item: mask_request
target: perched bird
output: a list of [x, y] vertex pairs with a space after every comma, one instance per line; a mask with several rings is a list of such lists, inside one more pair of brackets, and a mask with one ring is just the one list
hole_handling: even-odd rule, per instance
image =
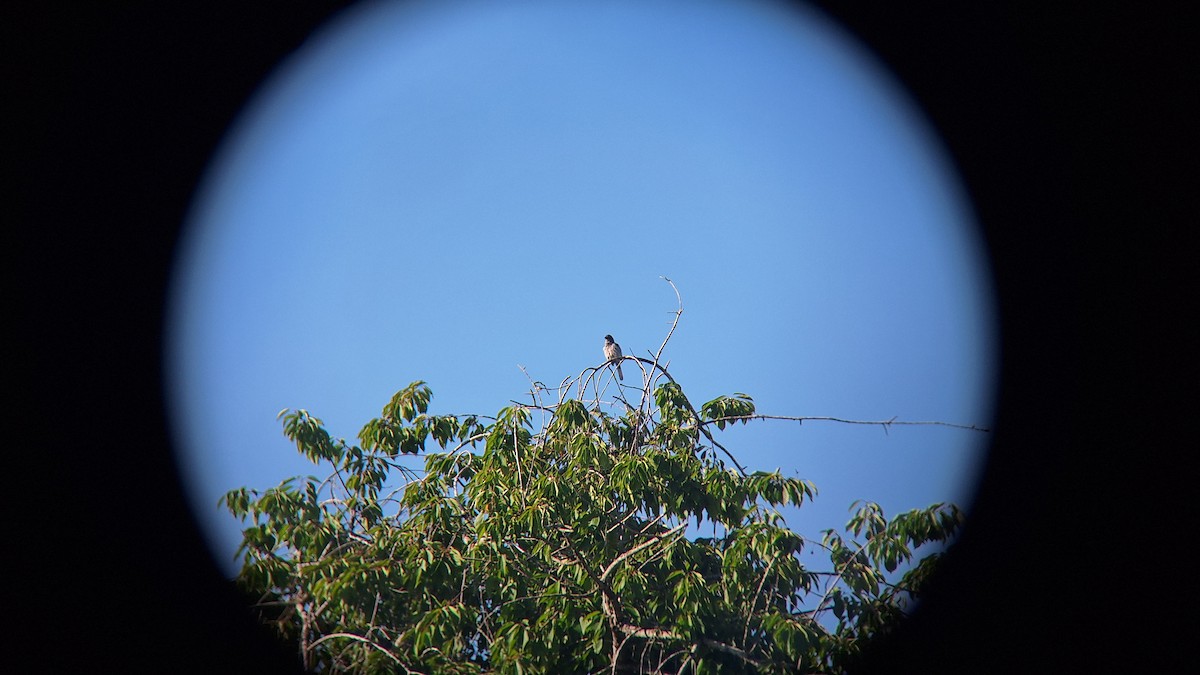
[[620, 362], [622, 358], [622, 351], [620, 345], [614, 341], [612, 334], [604, 336], [605, 343], [603, 348], [605, 357], [608, 361], [616, 364], [616, 369], [619, 379], [623, 381]]

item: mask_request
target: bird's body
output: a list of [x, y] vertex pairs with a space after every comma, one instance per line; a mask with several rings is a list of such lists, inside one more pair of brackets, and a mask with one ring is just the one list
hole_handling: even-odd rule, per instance
[[622, 358], [622, 351], [620, 345], [616, 343], [611, 335], [606, 335], [603, 349], [605, 358], [611, 363], [615, 363], [619, 380], [623, 380], [620, 362]]

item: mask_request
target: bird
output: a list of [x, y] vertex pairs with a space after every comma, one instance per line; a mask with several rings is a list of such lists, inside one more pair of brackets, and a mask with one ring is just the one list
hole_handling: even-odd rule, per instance
[[612, 335], [604, 335], [605, 344], [603, 348], [604, 354], [608, 362], [615, 362], [618, 376], [621, 381], [623, 379], [620, 362], [622, 358], [622, 351], [620, 345], [615, 342]]

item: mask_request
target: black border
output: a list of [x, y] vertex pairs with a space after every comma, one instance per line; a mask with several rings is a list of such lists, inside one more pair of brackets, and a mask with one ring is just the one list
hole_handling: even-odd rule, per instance
[[[963, 538], [917, 620], [863, 663], [863, 672], [985, 672], [1178, 668], [1184, 659], [1179, 645], [1138, 643], [1150, 627], [1182, 618], [1186, 581], [1152, 592], [1182, 554], [1169, 504], [1155, 498], [1187, 495], [1179, 448], [1187, 448], [1188, 397], [1175, 390], [1188, 344], [1178, 327], [1190, 317], [1180, 207], [1195, 215], [1194, 126], [1197, 92], [1188, 22], [1157, 9], [1037, 3], [823, 2], [817, 5], [864, 41], [908, 87], [947, 143], [982, 222], [999, 290], [1003, 355], [999, 413], [986, 480]], [[179, 228], [202, 170], [238, 110], [264, 76], [345, 2], [186, 2], [44, 3], [3, 21], [9, 137], [6, 234], [16, 344], [9, 347], [9, 456], [16, 458], [9, 513], [8, 582], [22, 603], [5, 609], [7, 651], [47, 672], [108, 667], [121, 671], [288, 672], [293, 656], [272, 646], [214, 567], [177, 485], [164, 413], [160, 336], [167, 281]]]

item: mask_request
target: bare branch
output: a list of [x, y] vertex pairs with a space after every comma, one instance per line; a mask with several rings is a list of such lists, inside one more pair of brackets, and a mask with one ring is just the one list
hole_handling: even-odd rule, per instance
[[369, 639], [352, 633], [331, 633], [316, 640], [309, 645], [309, 649], [313, 649], [318, 645], [328, 640], [335, 638], [343, 638], [355, 640], [366, 644], [382, 652], [399, 665], [407, 672], [411, 672], [396, 655], [389, 650]]
[[[629, 624], [620, 624], [617, 629], [622, 633], [630, 638], [641, 638], [653, 640], [678, 641], [685, 641], [686, 637], [674, 631], [667, 629], [642, 627]], [[762, 662], [752, 656], [744, 650], [713, 639], [703, 638], [700, 643], [707, 647], [736, 656], [746, 662], [756, 666], [761, 666]]]
[[683, 530], [687, 526], [687, 521], [685, 521], [665, 532], [656, 535], [619, 555], [604, 569], [600, 575], [600, 580], [605, 581], [618, 564], [640, 551], [643, 550], [664, 539]]
[[808, 421], [828, 421], [848, 424], [871, 425], [882, 426], [885, 430], [889, 427], [895, 425], [928, 425], [948, 427], [988, 433], [989, 429], [973, 425], [968, 425], [937, 421], [900, 421], [894, 417], [888, 420], [876, 421], [855, 420], [826, 416], [783, 416], [775, 415], [756, 414], [750, 415], [720, 417], [700, 422], [701, 426], [722, 422], [748, 421], [758, 419], [768, 419], [803, 422]]
[[744, 661], [757, 667], [762, 665], [761, 661], [752, 657], [749, 653], [739, 648], [715, 640], [704, 638], [701, 643], [708, 647], [736, 656]]
[[750, 606], [745, 625], [742, 640], [743, 644], [747, 643], [750, 629], [750, 620], [753, 616], [760, 599], [767, 580], [778, 559], [773, 555], [763, 571], [762, 576], [754, 594], [754, 599]]
[[677, 310], [674, 312], [675, 316], [670, 329], [667, 335], [664, 339], [658, 350], [654, 355], [653, 364], [657, 365], [661, 359], [661, 355], [676, 329], [683, 311], [683, 307], [681, 297], [677, 288], [671, 279], [661, 276], [671, 287], [675, 293], [677, 298]]

